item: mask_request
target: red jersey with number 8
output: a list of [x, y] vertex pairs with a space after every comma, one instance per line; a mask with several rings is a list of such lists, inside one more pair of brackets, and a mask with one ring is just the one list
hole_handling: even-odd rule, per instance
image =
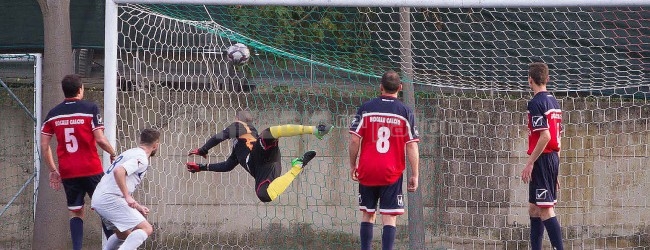
[[57, 145], [57, 154], [60, 174], [63, 179], [91, 176], [103, 173], [103, 169], [98, 154], [94, 134], [94, 130], [104, 128], [102, 120], [99, 114], [99, 110], [96, 104], [90, 102], [72, 98], [66, 98], [64, 102], [53, 108], [48, 114], [42, 126], [41, 134], [48, 136], [56, 135]]
[[540, 131], [549, 130], [551, 137], [544, 150], [543, 153], [547, 153], [560, 151], [562, 126], [562, 112], [559, 104], [555, 97], [548, 92], [539, 92], [529, 102], [527, 107], [528, 111], [529, 145], [527, 152], [528, 156], [531, 154], [540, 138]]
[[401, 177], [405, 168], [406, 155], [405, 154], [406, 144], [419, 141], [413, 110], [394, 97], [382, 96], [365, 103], [359, 108], [350, 128], [350, 133], [360, 137], [361, 141], [360, 152], [357, 169], [359, 181], [364, 186], [383, 186], [393, 184]]

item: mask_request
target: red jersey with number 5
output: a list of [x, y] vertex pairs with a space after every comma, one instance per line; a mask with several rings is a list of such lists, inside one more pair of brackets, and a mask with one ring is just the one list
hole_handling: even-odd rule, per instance
[[103, 173], [103, 169], [98, 154], [94, 134], [94, 130], [104, 128], [102, 120], [99, 114], [99, 110], [96, 104], [90, 102], [72, 98], [66, 98], [64, 102], [53, 108], [48, 114], [42, 126], [41, 134], [48, 136], [56, 136], [57, 144], [57, 154], [60, 174], [63, 179], [91, 176]]
[[544, 150], [543, 153], [549, 153], [553, 151], [559, 151], [561, 143], [562, 121], [562, 112], [559, 104], [555, 97], [548, 92], [538, 92], [528, 103], [528, 117], [529, 139], [529, 145], [527, 154], [531, 154], [540, 138], [540, 131], [549, 130], [551, 137]]
[[381, 96], [365, 103], [359, 108], [350, 128], [350, 133], [360, 137], [361, 141], [360, 152], [357, 169], [360, 184], [367, 186], [383, 186], [395, 183], [402, 175], [405, 168], [405, 154], [406, 144], [419, 141], [414, 114], [411, 109], [396, 98], [385, 96]]

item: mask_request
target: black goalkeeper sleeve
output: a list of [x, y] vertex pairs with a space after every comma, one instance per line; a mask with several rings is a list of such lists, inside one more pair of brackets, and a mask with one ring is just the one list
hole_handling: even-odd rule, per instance
[[232, 153], [226, 161], [212, 164], [208, 164], [206, 169], [207, 171], [222, 172], [227, 172], [233, 170], [239, 163], [237, 160], [236, 156]]

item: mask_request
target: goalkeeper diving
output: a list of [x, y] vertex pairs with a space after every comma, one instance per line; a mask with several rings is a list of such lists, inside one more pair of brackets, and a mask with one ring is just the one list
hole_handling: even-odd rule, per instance
[[255, 185], [254, 189], [258, 198], [263, 202], [271, 202], [284, 192], [302, 170], [316, 155], [316, 151], [306, 151], [302, 157], [291, 160], [291, 169], [282, 175], [281, 155], [278, 143], [279, 138], [295, 136], [305, 134], [312, 134], [321, 140], [333, 127], [329, 125], [308, 126], [289, 124], [270, 127], [262, 131], [260, 135], [252, 124], [253, 119], [251, 113], [247, 111], [240, 111], [236, 113], [235, 121], [222, 131], [214, 135], [199, 148], [191, 150], [188, 155], [198, 155], [206, 158], [209, 150], [225, 140], [232, 139], [236, 140], [233, 146], [232, 152], [226, 160], [218, 163], [204, 164], [193, 162], [186, 162], [187, 170], [193, 173], [202, 171], [225, 172], [233, 170], [237, 165], [241, 165], [255, 180]]

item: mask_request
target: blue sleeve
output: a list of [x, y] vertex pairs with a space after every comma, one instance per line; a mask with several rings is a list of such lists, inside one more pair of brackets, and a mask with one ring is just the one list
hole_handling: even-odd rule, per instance
[[350, 127], [350, 132], [353, 132], [358, 135], [357, 130], [358, 130], [360, 125], [361, 125], [363, 112], [363, 106], [361, 106], [357, 111], [357, 112], [353, 118]]
[[416, 123], [415, 115], [412, 109], [411, 108], [407, 108], [407, 119], [410, 126], [410, 132], [412, 136], [413, 137], [409, 139], [412, 140], [419, 139], [419, 132]]
[[548, 128], [548, 122], [545, 113], [546, 111], [543, 106], [538, 103], [534, 102], [529, 102], [527, 107], [530, 117], [530, 121], [532, 130], [534, 131], [540, 129], [544, 129]]
[[93, 128], [104, 126], [103, 121], [103, 120], [100, 115], [98, 106], [96, 104], [92, 103], [92, 110], [93, 120], [92, 118]]

